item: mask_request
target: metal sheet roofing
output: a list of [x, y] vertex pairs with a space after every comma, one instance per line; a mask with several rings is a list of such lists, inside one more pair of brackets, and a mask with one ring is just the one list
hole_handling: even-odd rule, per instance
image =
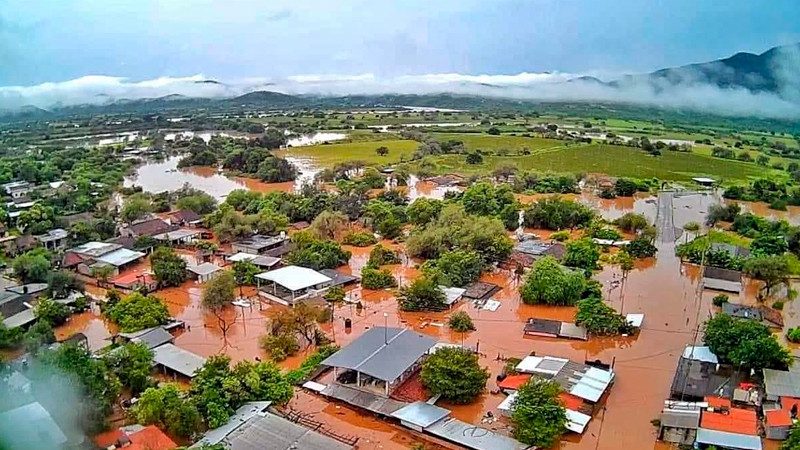
[[200, 235], [202, 233], [198, 230], [181, 228], [177, 230], [167, 232], [154, 235], [153, 238], [158, 240], [171, 241], [180, 240]]
[[145, 253], [130, 250], [123, 248], [119, 248], [111, 252], [102, 255], [102, 256], [95, 258], [98, 262], [109, 264], [118, 267], [135, 261], [145, 256]]
[[367, 331], [349, 345], [322, 361], [323, 365], [334, 367], [342, 367], [361, 372], [378, 379], [391, 382], [396, 379], [414, 364], [421, 357], [436, 344], [436, 340], [407, 329], [376, 327]]
[[270, 413], [253, 417], [234, 431], [224, 440], [226, 449], [233, 450], [293, 450], [297, 449], [308, 450], [342, 450], [352, 448], [332, 438], [315, 432], [310, 429]]
[[530, 373], [544, 375], [553, 377], [570, 361], [566, 359], [547, 356], [543, 357], [533, 356], [527, 356], [516, 367], [516, 371], [526, 373]]
[[765, 389], [767, 394], [771, 396], [790, 397], [800, 398], [800, 371], [785, 371], [770, 369], [763, 369]]
[[222, 270], [222, 269], [214, 264], [209, 262], [206, 262], [199, 265], [193, 266], [187, 266], [187, 270], [191, 271], [191, 272], [200, 276], [204, 276], [209, 275]]
[[454, 287], [440, 286], [439, 287], [445, 295], [445, 304], [450, 305], [455, 303], [461, 299], [466, 289]]
[[437, 422], [425, 430], [434, 435], [474, 450], [520, 450], [529, 447], [509, 437], [454, 419], [448, 419]]
[[93, 257], [97, 257], [115, 250], [121, 248], [121, 245], [117, 244], [102, 242], [92, 241], [73, 248], [69, 251], [76, 253]]
[[394, 412], [391, 416], [403, 421], [420, 427], [424, 429], [438, 421], [450, 415], [450, 411], [446, 409], [420, 401], [417, 401]]
[[308, 268], [296, 266], [287, 266], [274, 270], [256, 275], [257, 278], [268, 281], [272, 281], [292, 291], [297, 291], [333, 281], [327, 276]]
[[157, 364], [161, 365], [190, 378], [194, 376], [195, 372], [201, 368], [206, 362], [205, 358], [195, 354], [169, 343], [167, 343], [155, 348], [153, 361]]
[[212, 446], [224, 440], [227, 436], [249, 420], [258, 414], [266, 412], [271, 403], [268, 401], [261, 401], [259, 402], [249, 402], [239, 408], [228, 420], [224, 425], [207, 431], [203, 437], [195, 444], [191, 448], [202, 448], [203, 444]]
[[718, 358], [710, 349], [710, 347], [706, 346], [686, 346], [686, 347], [683, 353], [683, 358], [690, 359], [697, 361], [707, 362], [717, 364], [719, 363]]
[[741, 434], [711, 430], [701, 428], [697, 430], [696, 442], [701, 444], [712, 445], [725, 448], [748, 450], [762, 450], [761, 439], [757, 436], [750, 436]]
[[151, 349], [170, 342], [175, 338], [162, 327], [156, 327], [141, 335], [131, 339], [132, 342], [144, 344], [147, 348]]
[[4, 435], [3, 444], [9, 448], [27, 449], [32, 448], [60, 448], [67, 443], [68, 439], [50, 414], [40, 403], [34, 402], [0, 413], [0, 435]]
[[567, 417], [567, 421], [566, 428], [571, 431], [582, 435], [591, 418], [591, 416], [582, 413], [577, 411], [566, 409], [565, 412]]

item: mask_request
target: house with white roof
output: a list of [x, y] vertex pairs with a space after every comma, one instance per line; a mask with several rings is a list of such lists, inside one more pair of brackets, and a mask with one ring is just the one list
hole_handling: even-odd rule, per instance
[[325, 292], [331, 285], [333, 280], [324, 274], [308, 268], [296, 266], [286, 266], [278, 269], [256, 275], [257, 283], [260, 296], [268, 300], [287, 305], [293, 305], [297, 302], [316, 297]]

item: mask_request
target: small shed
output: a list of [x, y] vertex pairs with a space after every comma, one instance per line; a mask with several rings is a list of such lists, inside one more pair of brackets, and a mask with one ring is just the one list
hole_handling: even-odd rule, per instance
[[707, 404], [703, 403], [671, 401], [667, 400], [661, 414], [658, 439], [663, 441], [681, 445], [691, 445], [695, 442], [697, 431], [699, 427], [702, 410]]
[[491, 298], [495, 293], [501, 290], [500, 286], [495, 284], [476, 281], [471, 283], [466, 286], [466, 290], [463, 295], [466, 298], [474, 300], [483, 300]]
[[712, 187], [716, 181], [714, 179], [706, 177], [696, 177], [691, 179], [699, 185], [706, 187]]
[[206, 262], [199, 265], [188, 265], [187, 269], [199, 283], [203, 283], [209, 281], [221, 272], [223, 269], [212, 263]]
[[793, 424], [791, 413], [784, 409], [776, 409], [764, 411], [766, 436], [768, 439], [779, 440], [785, 440], [788, 438], [789, 432]]
[[439, 286], [445, 295], [445, 303], [448, 307], [452, 307], [456, 303], [462, 298], [466, 290], [462, 288], [455, 287]]
[[319, 272], [332, 279], [330, 285], [331, 287], [338, 286], [346, 286], [358, 283], [361, 279], [359, 277], [349, 274], [342, 273], [333, 269], [324, 269]]
[[713, 267], [706, 267], [703, 272], [703, 287], [709, 289], [736, 293], [740, 293], [742, 289], [742, 273], [739, 271], [728, 269]]

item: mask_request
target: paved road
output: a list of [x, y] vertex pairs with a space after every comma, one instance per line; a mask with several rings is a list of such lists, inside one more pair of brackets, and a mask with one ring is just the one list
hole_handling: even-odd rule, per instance
[[665, 243], [673, 243], [676, 239], [676, 232], [673, 219], [673, 192], [664, 191], [658, 193], [658, 210], [656, 224], [657, 232], [660, 242]]

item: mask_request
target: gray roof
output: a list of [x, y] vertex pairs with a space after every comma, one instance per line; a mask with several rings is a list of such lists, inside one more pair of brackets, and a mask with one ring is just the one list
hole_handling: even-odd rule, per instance
[[383, 395], [337, 383], [330, 383], [320, 393], [321, 395], [333, 398], [382, 416], [389, 416], [407, 405], [407, 403], [392, 399]]
[[23, 326], [35, 321], [36, 319], [34, 309], [31, 308], [10, 317], [4, 319], [3, 323], [6, 327], [10, 329]]
[[7, 448], [44, 449], [55, 449], [60, 448], [67, 443], [68, 439], [50, 414], [40, 403], [34, 402], [0, 413], [0, 435], [4, 436], [3, 443]]
[[119, 267], [137, 260], [145, 256], [145, 254], [141, 252], [129, 250], [125, 248], [118, 248], [118, 249], [107, 253], [99, 257], [95, 258], [97, 262], [108, 264]]
[[344, 450], [351, 447], [329, 437], [323, 435], [283, 418], [270, 413], [266, 413], [252, 418], [232, 432], [224, 441], [225, 448], [232, 450]]
[[741, 282], [742, 275], [741, 271], [715, 267], [706, 267], [703, 272], [703, 277], [709, 279], [715, 279], [736, 282]]
[[407, 329], [376, 327], [369, 330], [349, 345], [323, 361], [322, 364], [333, 367], [342, 367], [358, 371], [384, 381], [394, 381], [409, 368], [432, 347], [436, 344], [436, 340]]
[[24, 304], [30, 298], [10, 291], [0, 291], [0, 313], [4, 318], [8, 318], [30, 308]]
[[152, 236], [154, 239], [168, 241], [173, 241], [180, 240], [200, 235], [202, 233], [198, 230], [182, 228], [176, 230], [170, 231]]
[[194, 377], [196, 371], [200, 369], [206, 362], [205, 358], [178, 347], [171, 343], [167, 343], [155, 348], [153, 361], [157, 364], [161, 365], [185, 376], [190, 378]]
[[162, 327], [156, 327], [149, 330], [145, 333], [141, 335], [131, 339], [131, 342], [145, 344], [147, 348], [152, 349], [162, 345], [173, 341], [174, 337]]
[[206, 262], [196, 266], [187, 266], [187, 270], [200, 276], [209, 275], [222, 270], [222, 269], [214, 264], [209, 262]]
[[27, 294], [34, 294], [45, 291], [48, 287], [48, 283], [30, 283], [25, 285], [8, 287], [7, 291], [22, 295]]
[[768, 369], [763, 370], [765, 389], [768, 395], [773, 396], [782, 396], [800, 398], [800, 370], [791, 370], [787, 371]]
[[420, 427], [425, 428], [450, 415], [450, 411], [446, 409], [420, 401], [417, 401], [400, 409], [392, 414], [393, 417]]
[[437, 422], [426, 429], [427, 432], [468, 448], [478, 450], [521, 450], [529, 447], [509, 437], [454, 419], [448, 419]]
[[690, 409], [686, 408], [667, 408], [662, 411], [661, 420], [661, 426], [666, 427], [680, 428], [697, 429], [699, 426], [701, 416], [701, 412], [699, 408]]
[[343, 286], [355, 282], [359, 282], [359, 277], [353, 275], [347, 274], [337, 271], [333, 269], [323, 269], [319, 272], [329, 277], [332, 281], [330, 286]]
[[563, 247], [563, 245], [558, 243], [547, 242], [536, 240], [527, 240], [517, 244], [513, 250], [533, 256], [542, 256], [551, 255], [560, 258], [560, 251], [559, 246]]
[[760, 437], [756, 436], [725, 432], [701, 428], [697, 430], [696, 442], [708, 445], [714, 445], [718, 447], [733, 449], [750, 450], [761, 450], [762, 446]]
[[240, 407], [229, 419], [228, 422], [221, 426], [207, 431], [203, 437], [195, 444], [189, 448], [200, 448], [204, 445], [214, 445], [224, 440], [230, 434], [249, 420], [259, 414], [265, 413], [271, 404], [269, 401], [260, 401], [258, 402], [249, 402]]
[[274, 246], [281, 243], [287, 239], [286, 236], [272, 236], [254, 235], [248, 238], [233, 242], [234, 245], [248, 247], [259, 250]]
[[49, 242], [67, 238], [69, 234], [66, 230], [59, 228], [53, 229], [42, 235], [34, 236], [41, 242]]
[[100, 242], [92, 241], [73, 248], [68, 251], [91, 257], [97, 257], [104, 255], [122, 247], [121, 245], [112, 243]]

